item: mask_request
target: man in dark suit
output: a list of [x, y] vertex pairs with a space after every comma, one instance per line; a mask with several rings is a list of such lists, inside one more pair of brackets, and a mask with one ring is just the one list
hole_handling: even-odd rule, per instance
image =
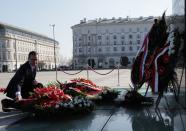
[[[28, 56], [28, 61], [23, 64], [17, 71], [10, 81], [5, 91], [6, 95], [11, 98], [17, 101], [21, 100], [22, 98], [24, 99], [29, 97], [29, 92], [32, 92], [34, 88], [42, 85], [43, 84], [39, 84], [35, 79], [36, 75], [37, 59], [37, 53], [35, 51], [31, 51]], [[5, 100], [3, 101], [2, 102], [2, 108], [4, 104], [4, 106], [7, 107], [7, 101]]]

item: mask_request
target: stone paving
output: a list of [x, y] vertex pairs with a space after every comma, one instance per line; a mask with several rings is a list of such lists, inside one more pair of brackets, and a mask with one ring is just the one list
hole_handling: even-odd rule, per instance
[[[81, 72], [76, 75], [70, 75], [63, 73], [65, 72], [60, 71], [57, 72], [57, 78], [58, 80], [63, 82], [68, 81], [71, 79], [76, 78], [82, 77], [83, 78], [87, 78], [87, 77], [98, 85], [103, 86], [109, 86], [113, 87], [118, 86], [118, 83], [120, 84], [119, 85], [126, 86], [128, 87], [130, 82], [130, 70], [128, 69], [120, 69], [119, 72], [119, 82], [118, 81], [118, 71], [116, 68], [115, 70], [110, 73], [111, 74], [105, 75], [100, 75], [90, 70], [89, 69], [88, 74], [87, 76], [87, 71], [85, 70]], [[45, 84], [49, 82], [57, 80], [56, 79], [56, 72], [52, 71], [48, 72], [38, 72], [36, 78], [39, 81]], [[14, 74], [15, 73], [0, 73], [0, 87], [5, 87], [8, 83], [10, 79]], [[103, 74], [105, 74], [111, 71], [112, 70], [96, 70], [96, 72]], [[64, 71], [67, 73], [72, 74], [74, 74], [80, 71], [78, 70], [76, 71]]]

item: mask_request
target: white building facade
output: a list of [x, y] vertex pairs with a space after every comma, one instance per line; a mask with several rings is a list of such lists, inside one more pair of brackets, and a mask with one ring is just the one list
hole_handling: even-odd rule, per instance
[[[16, 70], [24, 63], [28, 60], [28, 53], [31, 51], [36, 51], [38, 54], [38, 69], [40, 70], [45, 69], [50, 70], [55, 68], [55, 59], [53, 58], [56, 58], [56, 64], [58, 67], [59, 63], [59, 42], [55, 41], [53, 39], [43, 35], [22, 29], [21, 28], [6, 24], [0, 23], [0, 72], [3, 72]], [[54, 53], [54, 46], [55, 48], [55, 56]], [[55, 47], [54, 45], [55, 42]]]
[[144, 38], [150, 29], [154, 22], [154, 17], [127, 18], [122, 18], [114, 19], [116, 18], [108, 19], [91, 20], [85, 21], [87, 19], [81, 20], [79, 24], [72, 26], [73, 34], [73, 65], [75, 69], [85, 68], [87, 64], [95, 68], [113, 68], [121, 64], [121, 60], [124, 58], [128, 58], [128, 63], [127, 67], [131, 66], [138, 51], [140, 47], [143, 42]]
[[185, 14], [185, 0], [172, 0], [172, 14], [175, 15], [184, 16]]

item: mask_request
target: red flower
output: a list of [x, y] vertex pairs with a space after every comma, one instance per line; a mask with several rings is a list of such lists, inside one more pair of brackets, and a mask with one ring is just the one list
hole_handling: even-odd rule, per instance
[[145, 77], [147, 81], [151, 76], [151, 70], [146, 70], [145, 73]]
[[160, 66], [158, 70], [159, 75], [163, 75], [165, 71], [165, 67], [161, 66]]
[[0, 94], [2, 91], [2, 93], [7, 89], [5, 88], [0, 88]]
[[57, 103], [65, 101], [67, 101], [71, 100], [71, 97], [69, 95], [65, 94], [64, 94], [63, 90], [60, 89], [54, 86], [48, 86], [50, 87], [38, 88], [34, 89], [34, 93], [30, 96], [30, 99], [35, 99], [37, 105], [41, 106], [41, 108], [45, 108], [54, 107]]
[[71, 80], [72, 82], [83, 83], [88, 84], [94, 86], [96, 86], [96, 84], [95, 84], [90, 80], [82, 78], [78, 78], [80, 79], [75, 79]]
[[168, 63], [170, 59], [170, 56], [167, 54], [163, 56], [163, 61], [164, 63]]

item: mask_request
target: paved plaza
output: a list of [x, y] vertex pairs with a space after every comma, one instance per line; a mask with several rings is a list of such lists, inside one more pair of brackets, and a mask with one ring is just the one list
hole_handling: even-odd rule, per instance
[[[118, 82], [121, 86], [129, 87], [130, 79], [130, 69], [120, 69], [118, 73], [118, 68], [112, 71], [112, 69], [108, 70], [94, 70], [97, 72], [95, 72], [91, 70], [84, 70], [80, 72], [80, 70], [70, 71], [57, 71], [57, 78], [58, 80], [63, 82], [68, 81], [72, 79], [81, 77], [82, 78], [86, 78], [87, 80], [87, 77], [95, 83], [100, 86], [108, 86], [113, 87], [118, 86]], [[47, 72], [38, 72], [35, 79], [44, 84], [46, 84], [49, 82], [55, 81], [56, 79], [56, 72], [54, 71], [51, 71]], [[14, 74], [15, 73], [0, 73], [1, 80], [0, 78], [1, 84], [0, 82], [0, 87], [3, 87], [7, 86], [8, 83], [11, 78]], [[118, 79], [118, 75], [119, 73], [119, 82]], [[75, 74], [77, 75], [72, 75]], [[81, 73], [78, 73], [79, 72]], [[109, 73], [110, 72], [112, 73]], [[77, 73], [79, 74], [76, 74]], [[98, 74], [99, 73], [101, 74]], [[110, 74], [107, 74], [108, 73]]]
[[[56, 131], [60, 130], [75, 131], [111, 131], [115, 130], [120, 131], [126, 130], [127, 131], [146, 131], [151, 130], [162, 131], [186, 131], [186, 125], [185, 123], [186, 119], [186, 113], [185, 80], [185, 73], [183, 77], [181, 92], [181, 102], [177, 103], [174, 98], [173, 94], [170, 93], [166, 94], [166, 99], [162, 98], [159, 108], [160, 113], [158, 116], [157, 110], [155, 110], [154, 106], [135, 110], [121, 107], [118, 107], [114, 105], [106, 105], [96, 106], [94, 111], [90, 115], [83, 117], [77, 118], [70, 118], [66, 119], [56, 120], [53, 125], [50, 120], [35, 121], [32, 118], [26, 117], [28, 115], [19, 111], [15, 111], [6, 113], [1, 111], [1, 104], [0, 107], [0, 130], [5, 131], [19, 131], [23, 130], [27, 131], [38, 130]], [[101, 86], [108, 86], [114, 88], [129, 88], [130, 80], [130, 69], [123, 69], [117, 70], [117, 69], [106, 75], [105, 74], [112, 70], [97, 70], [94, 72], [90, 70], [87, 72], [86, 70], [76, 75], [71, 75], [80, 71], [66, 71], [66, 73], [59, 71], [57, 73], [57, 79], [63, 82], [68, 81], [74, 78], [78, 78], [80, 77], [84, 78], [88, 78], [98, 85]], [[36, 79], [46, 85], [49, 82], [54, 82], [56, 79], [56, 72], [38, 72]], [[6, 87], [9, 81], [14, 74], [15, 73], [0, 73], [0, 87]], [[178, 74], [178, 78], [180, 79], [182, 70], [177, 70]], [[0, 94], [0, 100], [6, 97], [2, 94]], [[152, 96], [156, 99], [157, 96]], [[145, 87], [144, 89], [142, 92], [145, 92]], [[159, 119], [162, 117], [162, 120]], [[151, 95], [151, 93], [148, 94]]]
[[[130, 81], [131, 74], [130, 76], [131, 70], [129, 69], [116, 69], [112, 71], [112, 69], [108, 69], [106, 70], [93, 70], [95, 71], [89, 70], [84, 70], [80, 72], [79, 70], [73, 71], [57, 71], [57, 80], [58, 80], [62, 82], [68, 81], [75, 78], [87, 78], [91, 80], [99, 86], [103, 86], [116, 87], [129, 88], [129, 83], [131, 86], [131, 79]], [[55, 82], [56, 78], [56, 72], [54, 71], [50, 71], [48, 72], [38, 72], [36, 76], [36, 80], [44, 84], [46, 84], [50, 82]], [[12, 77], [15, 74], [13, 73], [0, 73], [0, 87], [6, 87], [9, 81]], [[178, 80], [180, 80], [181, 75], [182, 71], [183, 70], [179, 69], [177, 71], [178, 76]], [[185, 85], [185, 73], [183, 74], [182, 83], [181, 82], [183, 88]], [[81, 73], [78, 73], [79, 72]], [[76, 74], [77, 73], [79, 74]], [[73, 75], [74, 74], [76, 75]]]

